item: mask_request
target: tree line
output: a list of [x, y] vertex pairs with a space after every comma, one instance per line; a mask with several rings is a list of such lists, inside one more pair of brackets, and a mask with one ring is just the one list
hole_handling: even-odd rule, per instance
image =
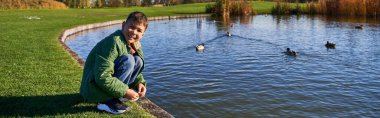
[[[195, 3], [204, 2], [214, 2], [217, 0], [54, 0], [56, 1], [64, 3], [67, 7], [74, 8], [93, 8], [112, 7], [122, 7], [141, 6], [149, 6], [158, 4], [160, 5], [167, 6], [179, 4]], [[308, 2], [319, 1], [317, 0], [282, 0], [280, 1], [289, 2]], [[277, 0], [258, 0], [261, 1], [279, 1]], [[38, 1], [40, 0], [36, 0], [34, 1]]]
[[279, 2], [285, 2], [298, 3], [302, 3], [313, 2], [317, 2], [320, 0], [253, 0], [256, 1], [264, 1]]
[[56, 0], [63, 3], [67, 5], [68, 7], [73, 8], [93, 8], [112, 7], [121, 7], [140, 6], [149, 6], [157, 4], [160, 4], [166, 6], [178, 4], [182, 4], [198, 2], [210, 2], [213, 0]]

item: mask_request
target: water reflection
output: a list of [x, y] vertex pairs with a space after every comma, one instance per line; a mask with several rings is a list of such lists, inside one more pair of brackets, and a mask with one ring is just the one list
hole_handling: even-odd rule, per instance
[[240, 17], [240, 23], [243, 24], [251, 24], [252, 20], [252, 17], [250, 16], [244, 16]]

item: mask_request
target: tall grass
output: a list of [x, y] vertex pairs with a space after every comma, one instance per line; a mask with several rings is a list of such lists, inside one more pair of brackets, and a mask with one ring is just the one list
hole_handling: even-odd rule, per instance
[[253, 7], [249, 1], [245, 0], [234, 1], [226, 0], [216, 0], [215, 4], [210, 4], [206, 5], [206, 13], [213, 13], [218, 16], [222, 16], [227, 17], [231, 15], [234, 16], [241, 16], [254, 14], [257, 12], [255, 12]]
[[272, 10], [272, 14], [289, 14], [290, 12], [290, 8], [289, 3], [278, 0], [277, 2], [276, 0], [276, 4], [273, 6]]
[[305, 13], [312, 14], [316, 14], [320, 12], [318, 11], [320, 6], [319, 4], [310, 3], [306, 3], [306, 6], [304, 10], [302, 11]]
[[329, 15], [350, 16], [370, 16], [379, 17], [380, 15], [380, 0], [319, 0], [319, 2], [309, 3], [308, 4], [306, 8], [309, 14], [315, 12], [321, 14]]
[[251, 4], [251, 3], [246, 0], [241, 0], [237, 2], [232, 2], [231, 4], [230, 13], [234, 15], [238, 15], [241, 16], [241, 15], [245, 16], [253, 14], [255, 14], [254, 9]]
[[65, 9], [67, 8], [66, 5], [60, 2], [53, 0], [0, 0], [0, 9]]
[[[288, 0], [276, 0], [276, 4], [272, 7], [271, 13], [274, 14], [278, 15], [287, 14], [299, 14], [303, 13], [303, 11], [302, 7], [298, 2], [296, 3], [290, 3], [286, 1]], [[294, 5], [291, 5], [292, 4]]]

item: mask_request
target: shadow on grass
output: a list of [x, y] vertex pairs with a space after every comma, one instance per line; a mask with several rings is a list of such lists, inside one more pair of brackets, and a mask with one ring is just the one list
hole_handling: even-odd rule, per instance
[[28, 117], [39, 116], [45, 116], [63, 114], [72, 114], [85, 112], [92, 111], [96, 111], [93, 106], [89, 105], [81, 105], [79, 104], [83, 103], [83, 99], [80, 94], [63, 94], [63, 95], [41, 96], [0, 96], [0, 116], [3, 117], [13, 117], [24, 116]]

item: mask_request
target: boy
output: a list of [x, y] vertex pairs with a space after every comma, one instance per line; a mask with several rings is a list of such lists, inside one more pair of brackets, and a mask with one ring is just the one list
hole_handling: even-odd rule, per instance
[[113, 33], [102, 40], [92, 49], [86, 60], [84, 68], [80, 91], [81, 95], [83, 96], [85, 101], [92, 102], [98, 102], [97, 109], [103, 111], [114, 114], [118, 114], [123, 113], [130, 109], [121, 103], [128, 100], [131, 101], [136, 101], [140, 97], [144, 97], [146, 92], [146, 82], [141, 73], [144, 67], [144, 61], [140, 41], [148, 26], [148, 18], [141, 12], [136, 11], [131, 13], [128, 17], [126, 21], [123, 22], [122, 26], [122, 30], [119, 30]]

